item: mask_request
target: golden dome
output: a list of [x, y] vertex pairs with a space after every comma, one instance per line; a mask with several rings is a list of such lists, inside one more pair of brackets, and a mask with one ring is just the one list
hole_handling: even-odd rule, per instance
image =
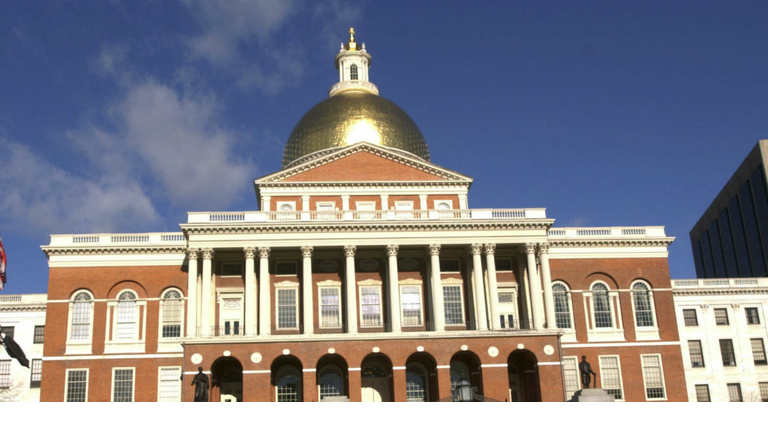
[[363, 141], [370, 143], [403, 150], [429, 161], [430, 157], [426, 141], [418, 128], [409, 115], [391, 101], [372, 93], [363, 91], [346, 91], [330, 97], [311, 108], [296, 125], [289, 138], [283, 156], [283, 168], [287, 167], [297, 160], [317, 151], [350, 145]]

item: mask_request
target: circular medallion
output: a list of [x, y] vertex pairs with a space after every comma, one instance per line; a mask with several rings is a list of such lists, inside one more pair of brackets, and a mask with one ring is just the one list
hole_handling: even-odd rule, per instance
[[467, 351], [468, 350], [468, 346], [467, 345], [463, 345], [459, 348], [463, 351]]
[[378, 261], [377, 261], [373, 259], [365, 259], [360, 261], [360, 269], [364, 271], [369, 272], [375, 271], [378, 267]]
[[418, 267], [418, 261], [415, 259], [411, 258], [401, 259], [398, 265], [400, 270], [407, 271], [413, 271], [417, 269]]
[[326, 272], [333, 272], [337, 271], [338, 267], [338, 262], [333, 260], [324, 260], [320, 262], [319, 267], [321, 271]]
[[521, 349], [521, 350], [525, 348], [524, 344], [521, 343], [517, 345], [517, 349]]
[[550, 355], [554, 354], [555, 350], [553, 346], [549, 345], [546, 345], [543, 349], [543, 350], [546, 355]]
[[223, 356], [226, 357], [227, 357], [231, 356], [231, 352], [228, 350], [227, 350], [223, 352]]
[[333, 354], [337, 351], [333, 348], [329, 348], [328, 351], [329, 354]]
[[418, 352], [422, 352], [424, 351], [424, 347], [422, 346], [418, 346], [417, 349]]
[[197, 353], [196, 353], [192, 355], [190, 359], [192, 363], [198, 365], [202, 363], [203, 358], [201, 354]]
[[253, 363], [257, 364], [261, 362], [263, 358], [262, 355], [258, 352], [253, 352], [250, 358]]
[[282, 352], [283, 355], [288, 355], [290, 354], [290, 350], [288, 349], [284, 349]]
[[372, 350], [372, 352], [377, 353], [381, 352], [380, 351], [379, 347], [373, 347]]
[[488, 352], [489, 356], [493, 357], [497, 357], [499, 353], [498, 347], [492, 346], [488, 348]]

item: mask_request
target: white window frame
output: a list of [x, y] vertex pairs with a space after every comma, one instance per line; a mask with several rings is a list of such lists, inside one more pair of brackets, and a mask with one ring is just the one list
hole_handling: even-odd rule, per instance
[[[67, 338], [65, 354], [91, 354], [92, 350], [94, 315], [94, 309], [95, 297], [88, 289], [78, 289], [70, 296], [67, 326]], [[82, 293], [87, 294], [90, 298], [89, 304], [90, 306], [89, 312], [88, 337], [87, 339], [79, 340], [72, 339], [73, 324], [75, 303], [75, 298]]]
[[[298, 220], [298, 214], [296, 208], [296, 201], [276, 201], [276, 220]], [[281, 208], [285, 206], [289, 206], [290, 210]]]
[[[299, 313], [299, 284], [292, 281], [286, 281], [282, 282], [274, 283], [275, 289], [275, 298], [274, 302], [275, 306], [275, 329], [281, 331], [300, 330]], [[280, 320], [281, 316], [279, 300], [279, 291], [288, 291], [289, 290], [294, 291], [294, 320], [296, 324], [294, 327], [280, 327]]]
[[[645, 396], [647, 401], [663, 401], [667, 400], [667, 393], [664, 375], [663, 363], [661, 354], [641, 354], [641, 364]], [[648, 398], [648, 379], [646, 376], [646, 366], [644, 362], [646, 358], [658, 358], [658, 365], [662, 388], [664, 396], [660, 398]]]
[[415, 206], [413, 201], [395, 201], [394, 203], [395, 215], [397, 219], [414, 219]]
[[[178, 340], [185, 336], [185, 321], [186, 299], [183, 292], [177, 287], [168, 287], [162, 291], [159, 301], [158, 340], [158, 351], [181, 351], [182, 348]], [[171, 301], [178, 301], [180, 309], [180, 336], [177, 338], [163, 336], [163, 328], [165, 324], [166, 303]], [[166, 294], [173, 291], [177, 292], [180, 296], [178, 300], [165, 299]]]
[[[636, 340], [658, 340], [660, 339], [653, 290], [650, 284], [646, 280], [640, 279], [635, 279], [630, 285], [630, 292], [632, 311], [633, 323], [635, 327]], [[634, 288], [637, 283], [643, 284], [647, 289], [648, 298], [653, 322], [653, 326], [639, 326], [637, 319], [637, 314], [635, 298], [635, 292], [638, 291]]]
[[72, 368], [65, 370], [65, 380], [64, 393], [63, 402], [71, 402], [67, 400], [67, 396], [69, 388], [70, 380], [69, 372], [81, 371], [85, 371], [86, 375], [85, 376], [85, 393], [84, 402], [88, 402], [89, 378], [89, 368]]
[[[13, 359], [0, 359], [0, 364], [7, 364], [7, 374], [0, 375], [0, 377], [7, 377], [7, 383], [2, 382], [5, 380], [0, 380], [0, 389], [9, 389], [13, 384], [12, 377], [13, 379], [12, 366]], [[1, 371], [4, 368], [0, 368]]]
[[[590, 284], [590, 291], [583, 292], [584, 309], [589, 311], [589, 319], [587, 337], [588, 335], [588, 342], [597, 341], [625, 341], [624, 335], [623, 322], [619, 293], [617, 289], [611, 289], [611, 285], [602, 280], [596, 280]], [[604, 284], [607, 288], [608, 297], [612, 322], [612, 327], [598, 328], [596, 324], [595, 310], [593, 297], [594, 291], [594, 286], [599, 283]]]
[[568, 311], [569, 315], [570, 327], [560, 329], [565, 332], [562, 337], [563, 342], [577, 342], [575, 327], [575, 318], [573, 308], [573, 301], [572, 292], [570, 287], [565, 281], [561, 280], [556, 280], [551, 283], [553, 298], [554, 302], [554, 288], [555, 284], [562, 284], [565, 288], [566, 298], [568, 305]]
[[[320, 329], [341, 329], [343, 326], [342, 318], [343, 314], [343, 307], [341, 295], [341, 282], [337, 281], [330, 281], [317, 282], [318, 298], [317, 305], [318, 323]], [[337, 299], [338, 310], [335, 324], [329, 324], [324, 322], [322, 311], [323, 306], [323, 290], [328, 290], [335, 291], [335, 295]], [[308, 325], [306, 322], [305, 327]]]
[[[241, 288], [221, 288], [217, 290], [219, 319], [218, 328], [218, 336], [242, 336], [244, 333], [244, 294]], [[229, 335], [225, 334], [225, 324], [227, 321], [232, 322], [238, 321], [238, 333], [234, 334], [234, 325], [231, 326], [231, 332]], [[237, 309], [230, 309], [226, 308], [227, 302], [237, 301], [238, 305]]]
[[[146, 299], [139, 296], [136, 290], [130, 288], [126, 288], [119, 291], [115, 297], [107, 301], [107, 316], [105, 334], [105, 353], [120, 353], [127, 352], [134, 353], [145, 352], [147, 311], [146, 304]], [[127, 292], [133, 293], [135, 297], [134, 303], [135, 325], [133, 332], [133, 336], [129, 339], [117, 339], [119, 307], [119, 299], [122, 294]]]
[[[466, 326], [464, 289], [464, 285], [461, 279], [450, 278], [448, 279], [442, 279], [441, 284], [443, 292], [443, 309], [444, 317], [446, 317], [446, 327], [453, 326]], [[445, 291], [449, 287], [458, 287], [460, 299], [459, 306], [461, 310], [461, 323], [448, 323], [447, 320], [446, 308]]]
[[131, 394], [131, 398], [130, 402], [135, 402], [136, 398], [135, 390], [136, 378], [136, 367], [113, 367], [111, 377], [112, 375], [111, 396], [110, 401], [114, 403], [115, 389], [115, 382], [116, 372], [119, 370], [132, 370]]
[[[563, 369], [564, 385], [566, 393], [566, 401], [570, 400], [573, 397], [574, 393], [582, 389], [581, 378], [578, 363], [578, 356], [563, 356]], [[576, 387], [569, 389], [568, 386], [568, 380], [566, 376], [566, 361], [572, 361], [574, 366], [573, 371], [576, 376]]]
[[[435, 209], [439, 211], [450, 211], [454, 209], [452, 200], [435, 200], [433, 206], [434, 204], [434, 209]], [[446, 205], [448, 206], [447, 210], [446, 208], [442, 209], [439, 207], [442, 205]]]
[[497, 308], [498, 316], [493, 318], [495, 323], [494, 325], [500, 325], [500, 318], [504, 315], [505, 321], [509, 314], [510, 313], [504, 311], [508, 308], [512, 310], [513, 318], [514, 322], [510, 325], [508, 324], [505, 329], [520, 329], [520, 311], [518, 305], [518, 299], [517, 284], [513, 283], [497, 283], [497, 296], [503, 294], [512, 294], [513, 300], [510, 307], [505, 305], [508, 303], [503, 303], [497, 300]]
[[[400, 281], [399, 286], [399, 290], [401, 302], [400, 303], [401, 325], [406, 328], [417, 328], [425, 326], [424, 315], [424, 307], [423, 284], [419, 283], [412, 283], [409, 281]], [[419, 296], [419, 324], [413, 325], [406, 324], [406, 319], [404, 314], [403, 289], [409, 288], [418, 290]]]
[[[158, 369], [158, 388], [157, 392], [158, 402], [181, 402], [182, 387], [181, 386], [181, 381], [177, 378], [181, 376], [181, 367], [177, 366], [159, 366]], [[162, 375], [163, 370], [173, 370], [174, 374], [177, 387], [177, 394], [174, 400], [162, 400], [161, 398], [163, 386], [162, 385], [163, 382]]]
[[623, 379], [621, 367], [621, 360], [619, 355], [598, 355], [598, 362], [600, 369], [600, 381], [603, 386], [605, 382], [603, 375], [604, 368], [603, 365], [603, 359], [616, 358], [616, 362], [618, 371], [619, 387], [621, 391], [621, 399], [614, 399], [617, 401], [625, 401], [626, 399], [625, 389], [623, 387]]
[[[384, 327], [384, 315], [383, 317], [384, 308], [382, 294], [382, 283], [379, 281], [364, 281], [358, 283], [359, 291], [359, 305], [360, 327], [363, 328], [380, 328]], [[379, 314], [378, 319], [379, 325], [374, 325], [366, 324], [363, 312], [363, 299], [364, 295], [363, 291], [366, 289], [371, 289], [375, 290], [378, 297]]]
[[[220, 273], [220, 277], [225, 278], [242, 278], [244, 275], [244, 266], [242, 262], [236, 261], [225, 261], [220, 263], [220, 268], [219, 266]], [[224, 268], [225, 265], [234, 265], [238, 266], [240, 270], [239, 274], [234, 274], [225, 275]]]

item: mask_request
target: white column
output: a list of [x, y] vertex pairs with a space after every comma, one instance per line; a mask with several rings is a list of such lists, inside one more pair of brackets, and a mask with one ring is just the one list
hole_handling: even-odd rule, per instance
[[197, 310], [198, 306], [197, 291], [198, 267], [198, 260], [199, 250], [190, 248], [187, 252], [188, 258], [188, 278], [187, 301], [187, 324], [186, 335], [189, 337], [193, 337], [198, 335], [197, 330]]
[[539, 281], [535, 257], [536, 245], [535, 243], [527, 243], [526, 248], [528, 271], [529, 290], [532, 309], [533, 328], [539, 330], [544, 328], [544, 311], [541, 287]]
[[357, 310], [357, 290], [355, 270], [355, 260], [356, 246], [345, 246], [344, 251], [346, 259], [345, 274], [346, 278], [347, 314], [347, 323], [348, 333], [353, 334], [358, 333]]
[[553, 294], [551, 285], [551, 276], [548, 255], [548, 251], [549, 245], [546, 243], [540, 243], [538, 249], [539, 259], [541, 266], [543, 290], [544, 294], [544, 303], [547, 328], [557, 328], [555, 308]]
[[432, 293], [432, 299], [433, 303], [432, 307], [435, 323], [434, 323], [436, 331], [445, 331], [445, 326], [444, 307], [439, 255], [441, 248], [441, 246], [437, 244], [433, 244], [428, 246], [428, 250], [431, 258], [431, 271]]
[[260, 308], [259, 317], [259, 335], [269, 335], [271, 332], [271, 309], [270, 292], [271, 288], [269, 270], [269, 263], [270, 247], [260, 247], [258, 250], [260, 258], [259, 291], [259, 304]]
[[483, 248], [483, 244], [472, 244], [470, 248], [473, 260], [474, 285], [475, 293], [475, 307], [477, 320], [478, 330], [488, 330], [487, 313], [485, 295], [485, 290], [482, 266], [482, 261], [481, 256]]
[[343, 195], [341, 196], [342, 202], [342, 209], [343, 211], [347, 211], [350, 210], [350, 205], [349, 207], [350, 201], [350, 196], [348, 195]]
[[485, 247], [486, 263], [489, 289], [490, 318], [490, 329], [498, 329], [500, 325], [499, 323], [498, 302], [498, 290], [496, 274], [495, 259], [495, 244], [486, 244]]
[[202, 252], [203, 259], [202, 272], [202, 293], [200, 301], [201, 308], [201, 333], [200, 331], [201, 336], [211, 336], [212, 332], [212, 291], [211, 287], [212, 277], [212, 265], [213, 249], [203, 249]]
[[419, 194], [420, 204], [420, 210], [424, 211], [428, 210], [428, 206], [427, 195], [422, 195], [424, 194], [420, 195]]
[[467, 194], [463, 194], [459, 195], [459, 201], [460, 209], [464, 210], [469, 208], [468, 207]]
[[262, 200], [261, 211], [271, 211], [270, 205], [271, 197], [268, 196], [264, 197], [263, 195]]
[[313, 246], [303, 246], [301, 249], [303, 259], [302, 274], [303, 310], [303, 334], [313, 334], [314, 332], [313, 307], [314, 309], [313, 294], [312, 269], [312, 260]]
[[380, 197], [381, 203], [381, 210], [387, 212], [385, 211], [389, 210], [388, 201], [389, 196], [387, 195], [381, 195]]
[[253, 336], [257, 335], [257, 319], [258, 315], [257, 310], [257, 295], [255, 275], [255, 249], [252, 247], [244, 247], [245, 265], [245, 336]]
[[390, 302], [390, 322], [392, 327], [391, 331], [394, 333], [401, 332], [401, 321], [400, 319], [401, 309], [399, 293], [399, 281], [397, 257], [399, 247], [396, 245], [387, 245], [389, 285], [388, 287]]

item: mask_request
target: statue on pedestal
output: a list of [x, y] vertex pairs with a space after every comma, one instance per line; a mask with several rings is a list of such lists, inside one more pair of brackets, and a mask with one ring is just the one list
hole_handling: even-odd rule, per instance
[[579, 364], [579, 368], [581, 377], [581, 381], [584, 388], [590, 388], [590, 384], [591, 380], [590, 374], [595, 376], [595, 387], [596, 385], [596, 373], [592, 369], [590, 363], [586, 361], [586, 356], [582, 354], [582, 359]]
[[192, 385], [195, 385], [195, 389], [194, 402], [208, 402], [208, 390], [210, 385], [209, 380], [207, 376], [203, 371], [203, 367], [198, 367], [198, 374], [195, 375], [192, 381]]

